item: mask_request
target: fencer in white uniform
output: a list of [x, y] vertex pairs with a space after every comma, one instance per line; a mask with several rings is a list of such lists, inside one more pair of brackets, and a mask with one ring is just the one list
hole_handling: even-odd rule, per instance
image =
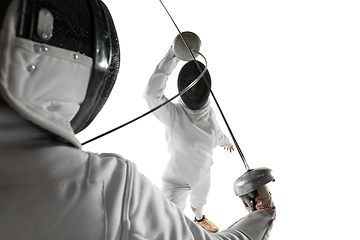
[[[210, 189], [210, 170], [213, 163], [212, 156], [214, 147], [218, 146], [228, 149], [233, 150], [233, 145], [221, 130], [216, 119], [215, 113], [210, 104], [209, 95], [210, 91], [202, 78], [193, 88], [203, 84], [196, 89], [191, 89], [196, 96], [197, 102], [195, 104], [194, 96], [183, 94], [179, 99], [179, 103], [169, 103], [152, 113], [165, 125], [166, 138], [170, 158], [162, 176], [162, 190], [167, 198], [178, 205], [181, 209], [185, 208], [187, 198], [190, 193], [191, 206], [197, 220], [204, 219], [203, 214], [203, 207], [206, 203], [208, 194]], [[169, 76], [179, 61], [171, 46], [166, 55], [157, 66], [149, 81], [144, 93], [149, 108], [153, 108], [167, 101], [164, 93]], [[195, 62], [191, 61], [184, 65], [179, 74], [178, 85], [189, 85], [200, 73]], [[211, 78], [208, 70], [205, 75], [209, 86], [211, 83]], [[204, 67], [202, 63], [198, 62], [203, 70]], [[216, 224], [215, 227], [212, 231], [216, 231]]]
[[[0, 11], [0, 239], [13, 240], [25, 239], [32, 240], [62, 240], [66, 239], [107, 240], [140, 240], [145, 239], [168, 240], [191, 240], [228, 239], [232, 240], [267, 239], [274, 220], [274, 214], [264, 209], [247, 215], [230, 228], [214, 234], [210, 234], [186, 217], [178, 206], [166, 199], [160, 190], [138, 171], [134, 163], [117, 154], [101, 154], [83, 151], [74, 131], [79, 124], [71, 124], [78, 114], [88, 110], [95, 110], [89, 105], [83, 110], [84, 103], [90, 98], [97, 103], [106, 96], [88, 95], [89, 91], [106, 82], [111, 85], [106, 79], [111, 71], [114, 79], [119, 66], [113, 64], [120, 55], [116, 51], [116, 34], [110, 25], [112, 20], [103, 3], [97, 0], [78, 0], [75, 5], [72, 0], [56, 1], [51, 0], [31, 1], [32, 5], [26, 5], [30, 1], [16, 0], [2, 0]], [[98, 13], [97, 24], [102, 22], [106, 24], [96, 31], [89, 31], [90, 35], [104, 29], [106, 35], [93, 36], [99, 44], [92, 56], [80, 53], [78, 47], [84, 47], [83, 39], [73, 46], [68, 45], [70, 35], [60, 33], [78, 27], [85, 28], [83, 20], [92, 24], [91, 18]], [[53, 25], [49, 15], [54, 15], [52, 42], [44, 34], [40, 40], [37, 30], [37, 24]], [[112, 53], [109, 58], [110, 64], [105, 64], [107, 51], [102, 52], [103, 48], [111, 45]], [[86, 126], [96, 115], [91, 117], [89, 121], [81, 114], [80, 126]], [[108, 70], [103, 74], [96, 72], [103, 66]], [[234, 215], [242, 203], [239, 199], [239, 206], [234, 206]], [[153, 161], [157, 156], [147, 156], [149, 161]], [[74, 31], [86, 35], [86, 31]], [[103, 42], [112, 39], [110, 45]], [[93, 79], [101, 80], [94, 84]], [[60, 29], [60, 23], [65, 25]], [[30, 30], [30, 34], [23, 34]], [[266, 190], [265, 195], [270, 196]], [[92, 4], [91, 8], [86, 6]]]

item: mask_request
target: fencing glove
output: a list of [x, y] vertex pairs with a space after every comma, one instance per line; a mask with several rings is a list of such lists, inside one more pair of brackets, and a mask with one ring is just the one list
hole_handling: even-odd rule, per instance
[[274, 215], [276, 214], [276, 209], [274, 203], [273, 203], [271, 194], [269, 191], [268, 187], [265, 185], [254, 191], [249, 193], [241, 196], [240, 197], [249, 213], [250, 213], [257, 210], [261, 210], [263, 209]]
[[170, 75], [174, 69], [177, 65], [180, 60], [180, 59], [175, 56], [173, 49], [173, 47], [171, 46], [164, 58], [161, 60], [157, 66], [158, 69], [162, 72], [167, 75]]

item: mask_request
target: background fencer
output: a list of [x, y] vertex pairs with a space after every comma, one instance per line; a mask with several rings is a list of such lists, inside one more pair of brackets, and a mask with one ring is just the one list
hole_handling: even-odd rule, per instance
[[[75, 135], [90, 124], [107, 100], [118, 74], [120, 59], [120, 50], [116, 31], [110, 13], [104, 4], [98, 0], [37, 0], [33, 1], [13, 0], [1, 0], [0, 7], [0, 179], [0, 239], [16, 240], [21, 239], [40, 240], [54, 239], [121, 239], [125, 240], [154, 239], [162, 240], [175, 239], [234, 239], [268, 239], [275, 218], [275, 214], [270, 194], [266, 187], [258, 189], [257, 211], [249, 214], [227, 229], [217, 233], [210, 234], [185, 216], [180, 208], [166, 198], [160, 190], [138, 171], [134, 163], [117, 154], [100, 154], [83, 151]], [[148, 156], [150, 161], [155, 161], [156, 156]], [[246, 204], [247, 196], [240, 196]]]
[[[211, 76], [207, 69], [205, 76], [207, 84], [203, 78], [199, 81], [179, 98], [179, 103], [169, 103], [154, 112], [154, 115], [164, 124], [166, 131], [166, 140], [168, 144], [168, 150], [170, 154], [170, 158], [162, 176], [162, 190], [165, 196], [184, 210], [189, 193], [190, 196], [191, 207], [195, 215], [194, 221], [208, 231], [215, 232], [219, 230], [217, 226], [208, 219], [203, 213], [203, 208], [206, 203], [207, 197], [210, 190], [210, 170], [213, 162], [212, 157], [213, 148], [217, 146], [223, 147], [231, 152], [235, 149], [232, 144], [221, 130], [217, 122], [215, 114], [210, 105], [210, 98]], [[157, 66], [149, 81], [144, 93], [144, 96], [150, 109], [154, 108], [168, 100], [164, 94], [168, 78], [180, 60], [175, 55], [173, 48], [171, 46], [166, 55]], [[177, 85], [180, 92], [193, 82], [201, 73], [194, 60], [186, 63], [179, 72], [178, 81]], [[205, 67], [201, 62], [197, 61], [202, 71]]]

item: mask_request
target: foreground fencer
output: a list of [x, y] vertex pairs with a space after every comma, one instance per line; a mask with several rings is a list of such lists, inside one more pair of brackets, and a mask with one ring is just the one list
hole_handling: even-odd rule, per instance
[[[162, 240], [213, 239], [267, 239], [274, 220], [274, 214], [267, 209], [257, 211], [248, 215], [228, 229], [211, 235], [185, 216], [179, 207], [167, 200], [160, 190], [143, 175], [137, 171], [135, 164], [116, 154], [98, 154], [82, 151], [75, 134], [85, 128], [94, 118], [105, 102], [115, 82], [119, 65], [119, 48], [116, 34], [110, 14], [103, 3], [97, 0], [37, 0], [33, 1], [15, 0], [1, 0], [0, 5], [0, 201], [0, 239], [14, 240], [25, 239], [31, 240], [98, 239], [116, 239], [129, 240], [152, 239]], [[263, 194], [258, 199], [259, 209], [272, 201], [266, 188], [257, 191]], [[148, 156], [152, 162], [155, 156]]]
[[[205, 206], [210, 189], [210, 170], [213, 163], [212, 156], [213, 149], [217, 146], [223, 147], [231, 152], [235, 149], [232, 144], [221, 130], [217, 122], [214, 111], [211, 107], [209, 98], [210, 92], [209, 88], [203, 78], [199, 82], [186, 92], [179, 99], [179, 103], [169, 103], [152, 113], [165, 125], [166, 138], [170, 158], [162, 176], [162, 190], [164, 194], [168, 199], [176, 204], [184, 211], [186, 202], [189, 193], [191, 206], [195, 216], [194, 221], [208, 231], [215, 232], [219, 230], [217, 226], [208, 219], [203, 213], [203, 207]], [[144, 93], [149, 109], [168, 101], [164, 94], [168, 78], [180, 60], [175, 56], [172, 46], [168, 51], [166, 55], [157, 66], [154, 73], [150, 78]], [[195, 61], [189, 61], [180, 70], [177, 83], [179, 92], [183, 90], [199, 76], [200, 72]], [[211, 78], [208, 70], [205, 74], [207, 83], [211, 86]], [[205, 66], [200, 62], [197, 62], [203, 70]]]

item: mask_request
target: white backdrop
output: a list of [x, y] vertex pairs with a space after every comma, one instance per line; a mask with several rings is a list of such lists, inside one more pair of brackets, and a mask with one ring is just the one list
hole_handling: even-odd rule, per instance
[[[216, 1], [194, 0], [163, 0], [181, 31], [191, 31], [197, 34], [203, 42], [200, 50], [206, 57], [213, 84], [213, 91], [251, 168], [270, 167], [276, 175], [276, 181], [269, 184], [277, 209], [277, 220], [271, 235], [271, 240], [304, 239], [360, 239], [356, 235], [358, 219], [352, 217], [358, 215], [358, 174], [360, 123], [359, 111], [360, 49], [360, 3], [356, 1], [311, 0], [295, 1], [253, 1], [231, 0]], [[117, 82], [107, 103], [94, 122], [77, 137], [83, 142], [134, 118], [149, 110], [142, 95], [149, 78], [158, 62], [163, 58], [178, 33], [159, 1], [153, 0], [134, 0], [130, 1], [104, 0], [113, 16], [118, 33], [121, 50], [121, 66]], [[84, 150], [96, 152], [115, 152], [136, 163], [139, 170], [160, 188], [161, 184], [160, 178], [168, 158], [163, 125], [150, 115], [126, 127], [84, 146]], [[212, 168], [212, 185], [205, 214], [223, 230], [247, 213], [240, 200], [235, 197], [232, 188], [234, 181], [246, 171], [237, 150], [231, 154], [218, 147], [214, 152], [214, 164]], [[177, 73], [185, 62], [181, 62], [170, 77], [166, 94], [170, 97], [176, 94]], [[215, 110], [222, 130], [231, 138], [213, 100], [212, 105]], [[188, 205], [185, 214], [193, 219], [193, 215]]]

